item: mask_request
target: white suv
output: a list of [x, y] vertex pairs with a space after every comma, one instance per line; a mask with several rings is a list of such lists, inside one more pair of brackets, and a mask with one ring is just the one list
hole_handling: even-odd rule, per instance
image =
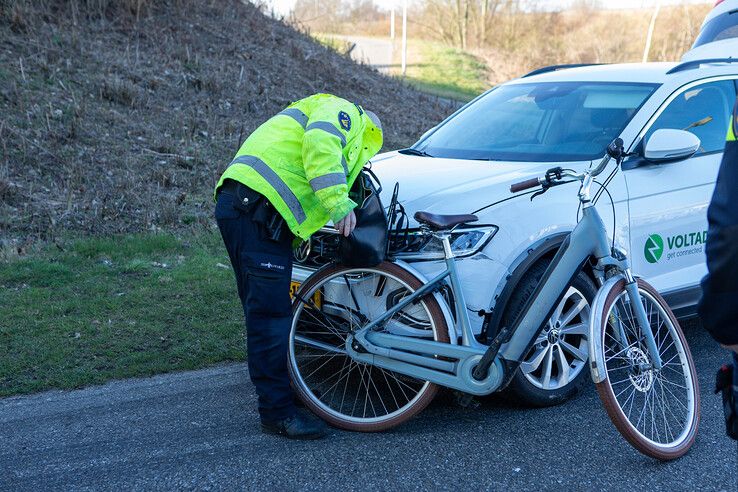
[[734, 58], [738, 53], [738, 0], [718, 0], [703, 22], [700, 33], [694, 43], [691, 50], [682, 57], [682, 61], [712, 58]]
[[[547, 169], [558, 166], [582, 171], [604, 155], [607, 144], [619, 135], [630, 155], [612, 178], [597, 204], [616, 245], [629, 251], [634, 272], [653, 284], [680, 315], [692, 312], [700, 294], [699, 280], [705, 273], [706, 210], [713, 190], [736, 94], [738, 63], [703, 64], [693, 61], [684, 63], [662, 63], [561, 67], [550, 67], [499, 86], [483, 94], [430, 130], [412, 148], [381, 154], [371, 162], [384, 187], [383, 200], [387, 206], [395, 181], [400, 183], [399, 197], [412, 221], [408, 250], [397, 254], [394, 260], [405, 262], [422, 280], [442, 269], [440, 244], [413, 241], [413, 213], [422, 210], [440, 214], [477, 213], [480, 222], [454, 232], [453, 247], [462, 258], [457, 262], [469, 309], [476, 312], [474, 330], [481, 341], [488, 341], [520, 311], [560, 244], [576, 224], [578, 212], [574, 184], [557, 187], [533, 199], [531, 194], [512, 197], [510, 184], [544, 174]], [[585, 268], [562, 300], [550, 323], [567, 326], [567, 335], [545, 350], [534, 345], [509, 388], [525, 401], [537, 405], [557, 404], [575, 393], [584, 382], [587, 355], [586, 324], [595, 287]], [[294, 283], [302, 282], [315, 268], [331, 259], [338, 238], [332, 229], [324, 229], [312, 239], [308, 256], [304, 247], [294, 270]]]

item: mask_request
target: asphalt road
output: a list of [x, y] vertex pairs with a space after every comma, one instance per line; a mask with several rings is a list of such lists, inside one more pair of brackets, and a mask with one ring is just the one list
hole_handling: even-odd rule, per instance
[[693, 323], [686, 331], [698, 365], [702, 390], [702, 423], [696, 444], [685, 458], [665, 465], [640, 455], [623, 442], [606, 416], [591, 384], [580, 397], [557, 408], [537, 409], [519, 408], [499, 398], [484, 402], [479, 409], [461, 409], [443, 397], [409, 423], [384, 434], [360, 434], [334, 431], [326, 441], [293, 442], [259, 433], [254, 405], [255, 397], [244, 365], [229, 365], [206, 370], [119, 382], [72, 392], [53, 392], [0, 400], [0, 490], [170, 490], [174, 489], [345, 490], [410, 490], [414, 489], [493, 490], [624, 490], [631, 491], [737, 490], [736, 443], [724, 437], [719, 399], [711, 393], [714, 371], [726, 355]]
[[356, 36], [332, 35], [337, 39], [341, 39], [356, 44], [355, 48], [351, 51], [351, 56], [355, 61], [367, 64], [373, 66], [381, 72], [389, 73], [393, 65], [393, 45], [389, 38], [379, 38]]

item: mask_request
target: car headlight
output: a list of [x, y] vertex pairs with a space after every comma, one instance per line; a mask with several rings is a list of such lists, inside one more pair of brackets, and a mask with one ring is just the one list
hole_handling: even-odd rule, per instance
[[[473, 255], [480, 251], [498, 231], [498, 226], [484, 226], [472, 228], [458, 229], [450, 233], [450, 241], [452, 251], [456, 257], [465, 257]], [[444, 259], [443, 245], [440, 240], [418, 230], [410, 230], [407, 239], [401, 252], [396, 253], [395, 256], [400, 259], [415, 259], [419, 260]]]

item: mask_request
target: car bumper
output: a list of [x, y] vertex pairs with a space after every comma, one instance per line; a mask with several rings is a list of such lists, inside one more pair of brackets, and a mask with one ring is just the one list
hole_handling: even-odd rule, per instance
[[[482, 253], [471, 257], [458, 259], [456, 264], [460, 282], [462, 286], [467, 307], [471, 311], [488, 310], [492, 304], [494, 298], [506, 276], [507, 270], [503, 265]], [[443, 271], [445, 267], [444, 261], [426, 261], [408, 262], [418, 273], [427, 279], [431, 279]], [[297, 264], [293, 268], [292, 281], [301, 283], [305, 282], [308, 277], [314, 273], [317, 269]], [[478, 334], [482, 330], [483, 318], [471, 312], [470, 321], [473, 333]]]
[[313, 269], [299, 265], [294, 265], [292, 273], [292, 281], [302, 283], [311, 275], [317, 270]]

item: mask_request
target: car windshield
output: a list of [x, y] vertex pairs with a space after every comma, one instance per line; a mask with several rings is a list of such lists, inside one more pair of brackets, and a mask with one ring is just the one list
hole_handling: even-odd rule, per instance
[[693, 46], [693, 48], [712, 42], [738, 37], [738, 9], [718, 16], [707, 23], [698, 36]]
[[431, 156], [466, 159], [545, 162], [590, 160], [604, 156], [607, 145], [618, 136], [632, 117], [656, 88], [656, 84], [577, 82], [517, 84], [502, 86], [491, 91], [448, 120], [435, 131], [417, 143], [414, 148]]

